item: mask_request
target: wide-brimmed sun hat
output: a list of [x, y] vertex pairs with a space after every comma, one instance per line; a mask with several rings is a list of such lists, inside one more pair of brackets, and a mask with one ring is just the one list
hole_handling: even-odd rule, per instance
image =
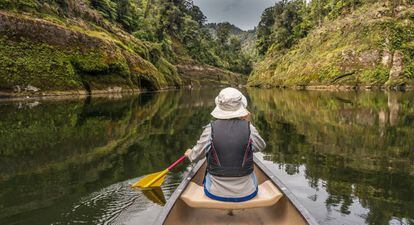
[[212, 111], [211, 115], [218, 119], [229, 119], [247, 116], [249, 113], [247, 109], [246, 110], [247, 104], [247, 100], [245, 96], [238, 90], [234, 88], [228, 88], [222, 89], [219, 94], [215, 99], [216, 108]]

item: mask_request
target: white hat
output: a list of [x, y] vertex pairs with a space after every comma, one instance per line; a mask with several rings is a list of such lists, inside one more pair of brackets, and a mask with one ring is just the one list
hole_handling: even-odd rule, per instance
[[246, 108], [247, 106], [247, 100], [245, 96], [238, 90], [234, 88], [226, 88], [221, 90], [218, 96], [216, 97], [215, 102], [216, 106], [214, 110], [212, 111], [211, 115], [218, 119], [230, 119], [234, 118], [243, 117], [249, 114]]

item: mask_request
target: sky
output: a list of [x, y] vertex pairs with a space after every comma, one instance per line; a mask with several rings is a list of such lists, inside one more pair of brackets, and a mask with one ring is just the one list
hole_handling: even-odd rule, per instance
[[276, 0], [193, 0], [194, 4], [200, 7], [202, 11], [207, 18], [209, 23], [214, 23], [223, 22], [227, 21], [235, 25], [244, 30], [249, 30], [254, 28], [259, 23], [262, 12], [267, 8], [275, 4]]

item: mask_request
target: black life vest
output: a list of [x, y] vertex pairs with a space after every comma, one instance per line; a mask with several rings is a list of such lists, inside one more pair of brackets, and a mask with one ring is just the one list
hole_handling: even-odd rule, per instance
[[248, 121], [237, 119], [232, 119], [228, 120], [216, 120], [211, 123], [212, 137], [212, 142], [209, 150], [207, 154], [207, 171], [212, 175], [224, 177], [239, 177], [248, 175], [252, 173], [254, 165], [253, 160], [252, 142], [250, 138], [250, 124]]

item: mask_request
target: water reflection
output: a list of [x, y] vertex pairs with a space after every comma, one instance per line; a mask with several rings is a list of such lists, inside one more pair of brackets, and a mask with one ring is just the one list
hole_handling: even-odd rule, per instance
[[166, 204], [166, 200], [162, 189], [159, 187], [158, 187], [150, 189], [142, 190], [142, 192], [147, 198], [149, 200], [156, 204], [163, 206]]
[[[330, 211], [334, 210], [340, 213], [336, 218], [321, 222], [328, 224], [336, 224], [345, 223], [339, 217], [361, 213], [360, 217], [351, 223], [388, 224], [398, 221], [402, 224], [413, 223], [414, 201], [414, 152], [413, 127], [414, 110], [413, 93], [374, 93], [368, 92], [360, 93], [298, 92], [278, 90], [261, 90], [253, 89], [248, 91], [254, 104], [255, 119], [260, 130], [265, 130], [266, 140], [270, 143], [266, 151], [265, 158], [274, 162], [288, 175], [303, 174], [308, 183], [306, 186], [313, 188], [315, 194], [308, 196], [308, 200], [323, 203], [326, 208], [326, 215], [330, 215]], [[318, 200], [320, 189], [327, 193], [323, 201]], [[318, 207], [310, 210], [317, 214], [325, 210]], [[361, 207], [369, 210], [365, 215]]]
[[[211, 120], [209, 113], [214, 106], [214, 98], [218, 90], [165, 92], [112, 98], [90, 98], [81, 100], [8, 102], [0, 102], [0, 224], [74, 224], [78, 223], [99, 224], [151, 224], [165, 201], [159, 191], [149, 194], [150, 200], [141, 191], [132, 189], [130, 185], [146, 174], [164, 169], [196, 141], [201, 132], [201, 127]], [[414, 151], [414, 93], [296, 92], [298, 91], [245, 89], [250, 99], [254, 122], [269, 144], [263, 155], [270, 169], [288, 185], [299, 199], [322, 224], [414, 224]], [[168, 176], [162, 190], [167, 200], [188, 170], [182, 164], [176, 171]]]
[[[166, 168], [172, 162], [198, 137], [200, 127], [209, 121], [209, 110], [212, 102], [192, 97], [187, 91], [169, 93], [147, 94], [119, 99], [93, 98], [80, 101], [45, 101], [35, 107], [20, 107], [20, 102], [1, 103], [0, 111], [0, 224], [44, 224], [74, 222], [99, 223], [112, 220], [112, 215], [117, 215], [131, 204], [138, 204], [141, 211], [146, 210], [151, 205], [142, 194], [130, 189], [130, 184], [121, 183], [126, 180]], [[173, 190], [181, 178], [178, 173], [165, 187], [167, 196], [169, 189]]]

